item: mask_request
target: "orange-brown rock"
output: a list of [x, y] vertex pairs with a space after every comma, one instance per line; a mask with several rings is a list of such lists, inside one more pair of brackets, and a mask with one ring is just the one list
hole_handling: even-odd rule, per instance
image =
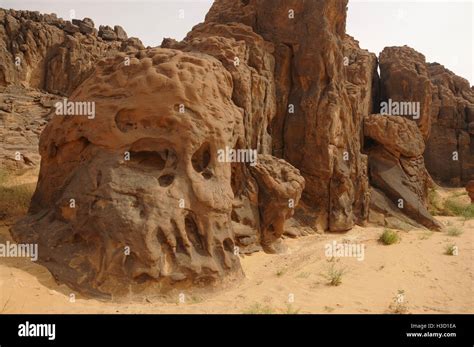
[[[426, 167], [434, 180], [440, 184], [452, 186], [463, 186], [474, 177], [474, 90], [464, 78], [457, 76], [438, 63], [426, 63], [424, 56], [408, 46], [385, 48], [380, 55], [381, 83], [381, 101], [416, 102], [420, 102], [420, 112], [419, 119], [415, 119], [420, 129], [426, 144], [424, 155]], [[413, 120], [413, 115], [407, 117]]]
[[120, 30], [121, 38], [107, 41], [102, 37], [98, 36], [93, 22], [87, 18], [83, 20], [65, 21], [55, 15], [41, 14], [37, 12], [9, 10], [0, 9], [0, 73], [0, 86], [5, 86], [13, 84], [31, 88], [39, 88], [51, 93], [69, 95], [93, 70], [97, 61], [108, 55], [112, 55], [120, 51], [135, 50], [144, 48], [139, 40], [124, 41], [126, 38]]
[[474, 87], [470, 86], [468, 81], [456, 75], [439, 64], [434, 63], [427, 66], [433, 87], [432, 106], [431, 112], [432, 124], [431, 134], [427, 141], [424, 155], [427, 168], [434, 180], [441, 184], [452, 186], [465, 186], [468, 181], [474, 179]]
[[[387, 47], [380, 53], [379, 62], [380, 66], [381, 96], [380, 101], [387, 103], [392, 102], [399, 103], [399, 108], [398, 112], [394, 109], [398, 114], [392, 114], [402, 116], [412, 120], [416, 121], [425, 140], [429, 137], [431, 129], [431, 118], [432, 88], [424, 56], [408, 46], [401, 47]], [[418, 110], [416, 115], [413, 107], [402, 107], [408, 104], [415, 103]]]
[[304, 179], [300, 176], [299, 171], [282, 159], [278, 159], [270, 155], [261, 155], [256, 165], [250, 167], [251, 172], [257, 183], [259, 188], [258, 203], [261, 218], [260, 222], [261, 232], [261, 245], [266, 252], [273, 253], [277, 253], [281, 251], [281, 237], [284, 232], [284, 224], [286, 220], [293, 216], [295, 207], [298, 205], [305, 183]]
[[354, 117], [349, 96], [345, 88], [346, 78], [345, 74], [343, 41], [345, 37], [346, 1], [253, 0], [249, 1], [216, 0], [206, 18], [206, 22], [230, 23], [237, 22], [248, 25], [266, 40], [273, 43], [275, 48], [275, 74], [277, 109], [271, 130], [274, 153], [298, 168], [306, 180], [306, 187], [302, 197], [314, 210], [318, 217], [315, 227], [337, 231], [348, 230], [366, 214], [368, 200], [361, 205], [368, 193], [365, 158], [361, 153], [360, 137], [354, 134], [361, 134], [361, 123]]
[[397, 206], [400, 211], [418, 223], [430, 229], [441, 229], [441, 225], [431, 216], [427, 209], [427, 200], [430, 178], [424, 165], [423, 155], [424, 144], [421, 132], [414, 121], [399, 116], [371, 115], [364, 118], [364, 135], [374, 142], [367, 144], [366, 148], [369, 158], [370, 181], [373, 186], [381, 191], [390, 200], [392, 205]]
[[[68, 102], [95, 102], [96, 117], [90, 118], [81, 115], [55, 116], [42, 134], [40, 145], [42, 160], [40, 176], [28, 217], [16, 225], [12, 232], [16, 240], [39, 243], [40, 261], [61, 281], [82, 292], [95, 295], [121, 295], [142, 287], [163, 290], [221, 283], [224, 279], [239, 277], [241, 273], [232, 225], [234, 187], [247, 184], [234, 181], [249, 179], [256, 183], [257, 224], [263, 229], [257, 239], [271, 250], [281, 235], [284, 220], [292, 215], [290, 199], [297, 204], [305, 182], [294, 167], [269, 155], [254, 163], [221, 161], [219, 150], [238, 148], [239, 143], [247, 150], [242, 109], [232, 102], [232, 76], [219, 61], [206, 54], [166, 49], [153, 49], [126, 56], [121, 54], [100, 62], [95, 73], [76, 89]], [[233, 163], [245, 168], [244, 174], [233, 178]], [[280, 211], [268, 211], [268, 207], [278, 207]], [[127, 56], [131, 64], [124, 64]], [[271, 198], [271, 205], [263, 203]]]
[[55, 103], [59, 98], [55, 95], [45, 93], [35, 90], [26, 89], [12, 85], [5, 88], [0, 88], [0, 165], [2, 169], [22, 171], [26, 169], [34, 169], [39, 168], [40, 158], [38, 151], [39, 136], [42, 131], [52, 116], [51, 112]]

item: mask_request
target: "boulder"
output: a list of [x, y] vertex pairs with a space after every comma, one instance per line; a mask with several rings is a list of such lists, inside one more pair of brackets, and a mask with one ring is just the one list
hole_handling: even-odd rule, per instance
[[[305, 181], [291, 165], [270, 155], [257, 156], [253, 162], [248, 162], [242, 157], [226, 160], [219, 151], [238, 148], [247, 151], [252, 149], [246, 142], [243, 112], [232, 100], [233, 88], [232, 76], [218, 60], [207, 54], [159, 48], [115, 56], [100, 62], [94, 74], [78, 87], [69, 98], [69, 102], [94, 102], [97, 118], [78, 114], [67, 116], [55, 115], [41, 135], [40, 148], [42, 160], [40, 177], [28, 215], [13, 227], [12, 234], [17, 242], [38, 242], [41, 263], [47, 267], [58, 280], [85, 294], [108, 298], [145, 290], [165, 292], [174, 289], [216, 285], [234, 281], [242, 276], [233, 227], [233, 210], [235, 197], [239, 187], [254, 187], [256, 195], [250, 202], [257, 210], [255, 223], [261, 226], [256, 232], [256, 242], [269, 251], [275, 250], [286, 220], [299, 200]], [[122, 64], [127, 56], [131, 65]]]
[[109, 26], [100, 26], [99, 28], [98, 35], [104, 40], [109, 41], [113, 41], [117, 40], [117, 35], [115, 31]]
[[124, 29], [120, 26], [119, 25], [115, 25], [114, 27], [114, 31], [118, 40], [123, 41], [127, 40], [128, 38], [127, 34]]
[[369, 168], [371, 185], [379, 190], [390, 200], [392, 205], [397, 206], [401, 213], [405, 214], [415, 222], [430, 229], [440, 230], [442, 226], [429, 213], [427, 207], [428, 189], [431, 182], [429, 175], [426, 170], [422, 154], [424, 149], [424, 144], [421, 132], [415, 122], [406, 118], [398, 116], [376, 115], [365, 116], [364, 123], [364, 134], [369, 140], [366, 148], [369, 158]]

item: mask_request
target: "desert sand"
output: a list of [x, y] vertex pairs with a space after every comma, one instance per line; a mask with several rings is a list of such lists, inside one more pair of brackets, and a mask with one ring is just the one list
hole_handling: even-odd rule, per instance
[[[246, 277], [242, 282], [226, 290], [218, 290], [211, 294], [187, 293], [182, 303], [179, 296], [164, 298], [145, 297], [141, 303], [122, 303], [106, 302], [84, 298], [64, 285], [58, 285], [47, 269], [24, 258], [0, 258], [0, 312], [5, 313], [227, 313], [396, 313], [395, 301], [400, 290], [404, 292], [404, 301], [398, 305], [407, 313], [470, 313], [474, 312], [473, 271], [473, 242], [474, 220], [465, 221], [457, 217], [436, 217], [444, 224], [464, 230], [460, 237], [449, 236], [444, 232], [431, 232], [419, 229], [400, 233], [401, 240], [398, 244], [382, 245], [377, 240], [383, 229], [378, 227], [357, 227], [346, 233], [330, 234], [319, 234], [293, 239], [285, 239], [288, 250], [285, 254], [271, 255], [261, 252], [240, 258]], [[360, 242], [365, 245], [364, 261], [346, 257], [336, 258], [331, 261], [324, 254], [324, 245], [334, 240], [338, 242], [349, 241], [353, 243]], [[340, 286], [330, 286], [324, 275], [333, 261], [336, 267], [345, 270]], [[457, 256], [444, 255], [445, 246], [452, 243], [458, 246], [459, 252]], [[0, 242], [11, 241], [7, 226], [0, 226]], [[71, 302], [71, 296], [74, 292], [76, 302]]]

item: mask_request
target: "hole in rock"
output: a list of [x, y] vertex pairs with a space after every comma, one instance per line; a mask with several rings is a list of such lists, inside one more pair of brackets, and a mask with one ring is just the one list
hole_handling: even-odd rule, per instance
[[200, 147], [193, 155], [192, 158], [192, 163], [193, 167], [196, 171], [201, 173], [202, 172], [207, 168], [210, 162], [211, 156], [210, 150], [210, 146], [208, 142], [204, 142]]
[[133, 280], [139, 284], [140, 284], [144, 283], [148, 281], [152, 281], [155, 279], [149, 275], [150, 274], [144, 273], [143, 273], [139, 275], [134, 277]]
[[164, 169], [166, 162], [162, 156], [159, 152], [151, 151], [142, 151], [138, 152], [130, 152], [130, 161], [141, 166], [155, 169], [160, 170]]
[[231, 213], [231, 220], [236, 222], [239, 223], [240, 221], [240, 219], [238, 215], [234, 209], [233, 209]]
[[212, 172], [208, 169], [207, 169], [202, 172], [202, 176], [207, 180], [211, 179], [213, 176]]
[[122, 109], [116, 114], [115, 118], [115, 122], [118, 129], [123, 132], [127, 132], [136, 129], [136, 116], [134, 111], [129, 109]]
[[83, 236], [78, 233], [76, 233], [73, 235], [73, 239], [72, 242], [75, 243], [81, 243], [86, 241], [83, 237]]
[[231, 238], [226, 238], [223, 243], [224, 247], [225, 250], [229, 252], [234, 252], [234, 243]]
[[160, 176], [158, 180], [161, 187], [167, 187], [173, 183], [174, 179], [174, 175], [169, 174], [167, 175]]
[[199, 233], [199, 230], [194, 218], [191, 214], [188, 214], [185, 218], [185, 228], [188, 238], [194, 247], [197, 252], [201, 255], [206, 255], [206, 249], [203, 242], [202, 237]]

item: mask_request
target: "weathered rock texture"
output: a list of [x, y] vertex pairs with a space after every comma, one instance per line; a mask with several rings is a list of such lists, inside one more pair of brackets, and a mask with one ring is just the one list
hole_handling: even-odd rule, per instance
[[48, 94], [32, 90], [28, 90], [14, 86], [10, 86], [0, 92], [0, 167], [4, 169], [21, 171], [25, 169], [38, 168], [40, 163], [40, 156], [38, 152], [38, 148], [39, 136], [42, 131], [50, 119], [52, 115], [51, 111], [54, 104], [58, 99], [57, 95]]
[[469, 86], [469, 82], [463, 78], [456, 75], [439, 64], [428, 64], [428, 70], [433, 87], [432, 107], [431, 111], [432, 123], [431, 134], [427, 142], [424, 155], [427, 168], [434, 179], [440, 183], [451, 186], [463, 186], [470, 180], [474, 180], [474, 88]]
[[[165, 49], [154, 49], [130, 55], [130, 66], [125, 65], [123, 53], [100, 63], [98, 69], [74, 92], [69, 100], [95, 102], [97, 117], [93, 120], [79, 115], [54, 117], [42, 134], [40, 149], [42, 164], [38, 186], [28, 216], [13, 229], [16, 239], [38, 242], [41, 262], [47, 266], [58, 279], [81, 291], [96, 295], [124, 294], [145, 282], [147, 287], [153, 284], [162, 289], [214, 284], [242, 274], [236, 251], [231, 218], [235, 187], [247, 184], [238, 180], [254, 180], [256, 216], [252, 222], [260, 225], [261, 233], [257, 238], [264, 248], [272, 250], [282, 233], [284, 220], [293, 214], [287, 202], [292, 198], [297, 204], [304, 186], [304, 180], [292, 166], [267, 154], [249, 172], [248, 164], [241, 163], [243, 175], [232, 178], [232, 163], [218, 162], [218, 149], [247, 147], [242, 109], [232, 102], [232, 76], [218, 60], [204, 54]], [[124, 251], [127, 246], [131, 250], [128, 256]], [[70, 199], [74, 199], [75, 207], [71, 208]], [[131, 160], [125, 160], [128, 151]]]
[[109, 38], [98, 34], [91, 19], [65, 21], [53, 14], [41, 14], [37, 12], [8, 10], [0, 9], [0, 86], [5, 86], [13, 84], [33, 88], [38, 88], [54, 94], [69, 95], [93, 70], [97, 61], [102, 58], [120, 51], [136, 50], [145, 48], [138, 39], [125, 40], [123, 29], [116, 27], [120, 37]]
[[274, 153], [299, 168], [306, 181], [306, 188], [303, 195], [305, 202], [315, 210], [318, 217], [315, 227], [337, 231], [348, 230], [359, 220], [363, 220], [367, 210], [368, 181], [366, 174], [366, 159], [361, 153], [360, 135], [361, 123], [354, 114], [358, 112], [352, 106], [345, 84], [344, 56], [343, 41], [345, 37], [346, 1], [323, 1], [275, 0], [247, 1], [216, 0], [206, 18], [206, 22], [230, 23], [237, 22], [248, 25], [266, 40], [272, 42], [275, 48], [275, 74], [277, 109], [271, 128]]
[[381, 76], [381, 102], [386, 102], [390, 99], [395, 102], [400, 102], [404, 103], [411, 102], [417, 102], [420, 104], [419, 115], [403, 115], [403, 116], [416, 121], [425, 140], [429, 137], [431, 126], [431, 98], [432, 90], [424, 56], [407, 46], [401, 47], [387, 47], [381, 52], [379, 60]]
[[381, 101], [386, 101], [390, 98], [394, 101], [408, 102], [412, 101], [420, 103], [421, 116], [416, 121], [427, 145], [424, 154], [426, 166], [433, 179], [442, 185], [457, 186], [463, 186], [470, 180], [474, 178], [474, 90], [465, 79], [456, 75], [437, 63], [426, 63], [424, 56], [408, 46], [401, 47], [389, 47], [384, 49], [380, 56], [381, 84]]
[[[463, 132], [466, 128], [472, 140], [472, 92], [458, 79], [426, 63], [422, 55], [407, 47], [389, 47], [380, 56], [382, 76], [379, 80], [377, 56], [360, 48], [356, 40], [345, 34], [346, 0], [216, 0], [203, 23], [195, 26], [182, 42], [166, 38], [160, 48], [146, 50], [119, 27], [100, 26], [98, 32], [90, 20], [67, 22], [31, 13], [0, 11], [0, 49], [10, 62], [20, 50], [24, 64], [19, 72], [8, 65], [2, 66], [0, 84], [23, 84], [65, 94], [75, 89], [68, 101], [96, 103], [96, 117], [55, 115], [43, 132], [40, 143], [41, 173], [28, 215], [11, 230], [16, 240], [40, 244], [40, 260], [59, 280], [80, 291], [94, 295], [121, 295], [147, 288], [161, 290], [222, 283], [242, 275], [238, 254], [263, 250], [270, 253], [283, 251], [282, 234], [295, 236], [315, 230], [344, 231], [368, 221], [387, 225], [441, 228], [426, 210], [427, 191], [431, 183], [422, 155], [445, 124], [443, 116], [454, 98], [456, 111], [445, 119], [465, 119], [452, 123], [459, 149], [472, 148]], [[378, 115], [381, 100], [420, 102], [420, 118]], [[219, 152], [249, 153], [257, 152], [256, 162], [234, 158], [231, 162], [219, 159]], [[35, 34], [40, 45], [24, 51], [13, 48], [26, 41], [31, 43]], [[464, 153], [459, 182], [472, 168]], [[57, 71], [72, 71], [64, 79]], [[86, 62], [75, 68], [76, 58]], [[288, 219], [292, 228], [284, 227]], [[92, 65], [98, 66], [91, 76]]]
[[[415, 122], [399, 116], [371, 115], [364, 119], [364, 135], [374, 142], [366, 146], [369, 157], [369, 168], [371, 184], [383, 192], [398, 209], [415, 221], [431, 229], [441, 229], [441, 225], [430, 215], [427, 209], [427, 199], [430, 180], [424, 165], [423, 154], [425, 146], [422, 135]], [[378, 206], [374, 204], [376, 211]]]

